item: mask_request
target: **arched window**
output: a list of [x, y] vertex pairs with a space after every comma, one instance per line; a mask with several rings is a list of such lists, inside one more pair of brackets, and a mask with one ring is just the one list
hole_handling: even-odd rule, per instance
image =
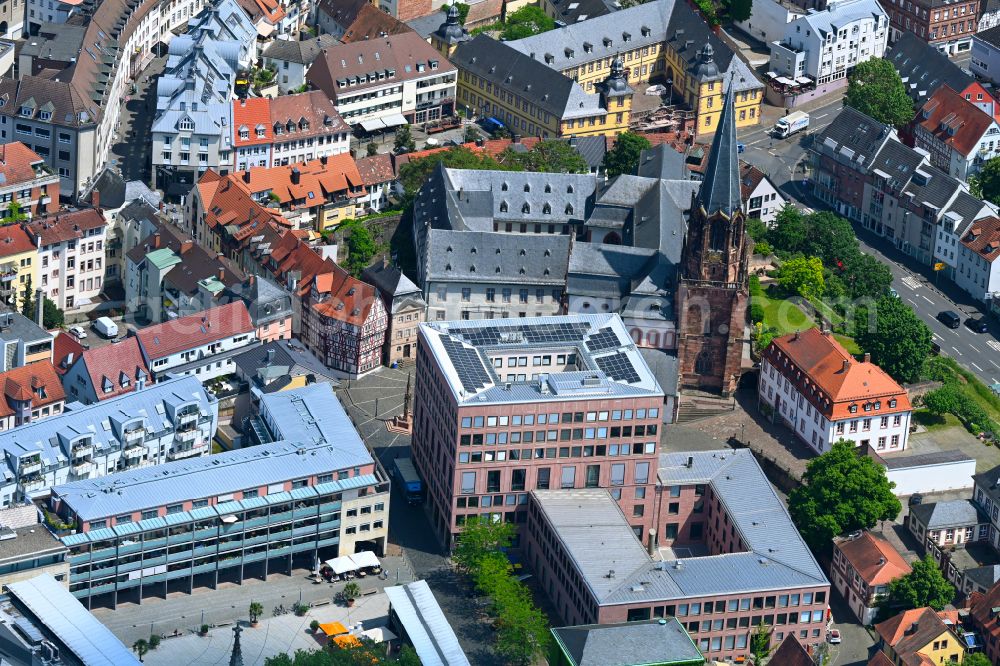
[[696, 359], [695, 368], [696, 373], [704, 375], [712, 373], [712, 361], [710, 353], [706, 350], [702, 350]]
[[722, 220], [717, 220], [712, 223], [710, 234], [710, 242], [709, 246], [711, 251], [723, 252], [726, 248], [726, 236], [727, 232], [726, 223]]

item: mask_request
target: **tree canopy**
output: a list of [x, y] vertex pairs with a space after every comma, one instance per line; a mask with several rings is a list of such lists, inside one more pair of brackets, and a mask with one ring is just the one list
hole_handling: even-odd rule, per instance
[[369, 228], [363, 223], [356, 221], [350, 221], [344, 226], [351, 231], [346, 241], [348, 255], [344, 267], [352, 276], [359, 277], [361, 273], [370, 263], [372, 259], [382, 248]]
[[723, 0], [723, 4], [726, 8], [730, 19], [735, 22], [744, 21], [751, 17], [752, 11], [752, 0]]
[[413, 152], [415, 149], [415, 142], [412, 137], [410, 125], [406, 124], [401, 126], [396, 130], [394, 140], [394, 148], [396, 153], [402, 153]]
[[528, 151], [518, 152], [508, 147], [499, 158], [500, 162], [518, 166], [522, 170], [536, 172], [569, 173], [589, 173], [589, 166], [577, 150], [567, 142], [553, 139], [548, 139], [538, 143]]
[[613, 148], [605, 153], [603, 164], [609, 178], [624, 174], [634, 174], [638, 168], [641, 152], [651, 147], [649, 140], [642, 136], [631, 131], [627, 131], [617, 136]]
[[879, 615], [883, 620], [899, 612], [928, 606], [936, 610], [941, 610], [954, 599], [955, 588], [943, 575], [940, 568], [931, 555], [927, 553], [923, 558], [916, 561], [911, 565], [911, 572], [890, 582], [888, 593], [880, 605]]
[[853, 443], [841, 440], [833, 444], [830, 450], [809, 462], [801, 485], [789, 493], [788, 504], [789, 512], [802, 536], [814, 551], [819, 552], [829, 550], [833, 538], [855, 530], [871, 528], [881, 521], [895, 519], [901, 509], [900, 503], [892, 491], [894, 484], [887, 479], [885, 469], [866, 456], [859, 456]]
[[297, 650], [293, 655], [281, 654], [265, 659], [265, 666], [420, 666], [421, 662], [412, 647], [404, 645], [400, 652], [390, 657], [386, 656], [386, 649], [384, 645], [375, 643], [366, 638], [359, 638], [359, 645], [313, 650]]
[[1000, 203], [1000, 157], [995, 157], [986, 161], [977, 175], [969, 180], [972, 189], [972, 193], [985, 199], [995, 204]]
[[511, 41], [524, 38], [554, 29], [556, 22], [539, 7], [535, 5], [527, 5], [508, 15], [501, 31], [501, 39]]
[[908, 305], [899, 298], [887, 295], [880, 298], [869, 307], [858, 307], [854, 324], [854, 337], [860, 347], [871, 354], [871, 359], [897, 381], [903, 383], [911, 383], [918, 380], [924, 361], [931, 352], [932, 333]]
[[22, 208], [20, 204], [17, 200], [12, 200], [2, 218], [0, 218], [0, 225], [6, 226], [6, 225], [19, 223], [27, 220], [27, 215]]
[[843, 104], [852, 107], [880, 122], [898, 128], [912, 120], [915, 114], [913, 102], [909, 97], [900, 76], [891, 62], [881, 58], [872, 58], [857, 65], [849, 75], [848, 89]]
[[807, 299], [820, 298], [824, 292], [824, 274], [822, 261], [817, 257], [796, 257], [783, 263], [777, 273], [778, 284], [787, 291]]

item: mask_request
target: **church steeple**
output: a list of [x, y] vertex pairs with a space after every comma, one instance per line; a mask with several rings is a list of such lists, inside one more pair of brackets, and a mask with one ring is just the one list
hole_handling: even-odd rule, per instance
[[735, 120], [735, 82], [730, 78], [729, 87], [724, 100], [722, 113], [712, 145], [703, 183], [698, 198], [698, 203], [710, 217], [720, 213], [729, 218], [742, 209], [742, 205], [739, 176], [740, 172]]

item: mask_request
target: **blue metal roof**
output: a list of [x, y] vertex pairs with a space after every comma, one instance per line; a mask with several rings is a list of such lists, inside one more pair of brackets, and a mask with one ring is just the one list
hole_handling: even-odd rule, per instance
[[469, 666], [470, 662], [462, 649], [452, 628], [442, 611], [426, 581], [419, 580], [409, 584], [385, 588], [392, 609], [398, 617], [424, 666]]
[[28, 580], [12, 583], [7, 586], [9, 593], [27, 608], [41, 624], [59, 640], [80, 662], [89, 666], [127, 666], [138, 665], [139, 661], [127, 647], [86, 609], [67, 589], [47, 573]]
[[124, 536], [141, 532], [142, 530], [137, 523], [131, 522], [133, 523], [124, 523], [117, 525], [113, 528], [112, 528], [116, 535], [120, 536]]
[[[329, 385], [315, 384], [303, 388], [262, 396], [262, 412], [271, 430], [279, 430], [284, 439], [272, 443], [122, 472], [104, 477], [73, 482], [54, 487], [53, 492], [83, 521], [95, 520], [196, 499], [209, 499], [253, 488], [313, 477], [372, 464], [372, 457]], [[269, 505], [268, 498], [258, 497], [215, 505], [215, 510], [220, 515]], [[330, 483], [327, 493], [371, 485], [379, 480], [368, 473]], [[186, 511], [169, 516], [169, 524], [191, 520]], [[310, 497], [320, 488], [305, 490], [297, 496]], [[288, 502], [294, 496], [284, 491], [281, 498]], [[156, 528], [142, 520], [143, 530]], [[168, 520], [157, 518], [163, 525], [168, 525]]]

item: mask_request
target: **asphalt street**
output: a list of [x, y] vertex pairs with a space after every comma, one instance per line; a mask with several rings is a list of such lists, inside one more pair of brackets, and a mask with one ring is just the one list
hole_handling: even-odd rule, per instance
[[[894, 275], [894, 288], [930, 328], [943, 354], [950, 355], [988, 384], [1000, 382], [1000, 326], [991, 320], [989, 333], [978, 334], [963, 325], [957, 329], [948, 328], [936, 319], [938, 313], [944, 310], [956, 311], [963, 319], [983, 313], [981, 306], [947, 279], [933, 274], [932, 270], [897, 251], [882, 239], [856, 226], [862, 251], [871, 254], [887, 265]], [[803, 182], [807, 175], [804, 169], [806, 151], [812, 136], [831, 123], [842, 107], [840, 95], [811, 107], [806, 105], [811, 120], [808, 132], [781, 140], [771, 139], [768, 133], [773, 121], [739, 134], [739, 141], [746, 146], [742, 158], [763, 170], [785, 198], [807, 209], [822, 208], [822, 204], [812, 197]], [[766, 107], [777, 119], [782, 111]]]

